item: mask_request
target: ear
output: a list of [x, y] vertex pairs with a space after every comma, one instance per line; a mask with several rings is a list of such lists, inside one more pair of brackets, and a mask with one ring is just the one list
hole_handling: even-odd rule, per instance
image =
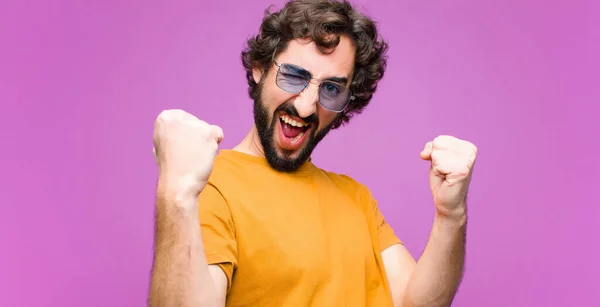
[[252, 70], [253, 76], [255, 83], [260, 83], [262, 77], [264, 72], [263, 70], [258, 63], [255, 63]]

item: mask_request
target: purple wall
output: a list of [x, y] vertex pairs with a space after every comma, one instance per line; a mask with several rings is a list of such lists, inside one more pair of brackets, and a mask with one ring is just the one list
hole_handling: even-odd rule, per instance
[[[369, 185], [393, 227], [416, 257], [424, 248], [432, 220], [433, 207], [428, 189], [427, 164], [418, 158], [423, 144], [438, 134], [450, 134], [473, 141], [481, 150], [471, 191], [467, 274], [454, 306], [600, 306], [599, 192], [592, 190], [600, 184], [599, 107], [600, 5], [595, 1], [374, 1], [360, 1], [379, 21], [383, 33], [391, 43], [389, 70], [369, 109], [346, 127], [330, 135], [317, 150], [314, 159], [321, 167], [346, 173]], [[182, 108], [225, 129], [224, 147], [233, 147], [251, 127], [252, 115], [239, 55], [244, 39], [257, 29], [265, 7], [275, 0], [245, 2], [157, 1], [0, 1], [0, 101], [3, 118], [0, 122], [1, 191], [0, 236], [0, 306], [120, 307], [145, 305], [152, 254], [152, 224], [156, 171], [151, 151], [153, 120], [162, 109]]]

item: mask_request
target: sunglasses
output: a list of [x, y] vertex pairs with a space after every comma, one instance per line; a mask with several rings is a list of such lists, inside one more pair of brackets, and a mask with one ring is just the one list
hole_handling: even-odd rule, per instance
[[313, 79], [320, 81], [319, 90], [319, 97], [318, 102], [327, 109], [334, 112], [342, 112], [348, 106], [349, 102], [355, 98], [352, 94], [342, 83], [347, 83], [346, 78], [332, 78], [325, 80], [320, 80], [315, 78], [304, 68], [291, 64], [279, 64], [273, 59], [274, 64], [278, 67], [276, 79], [276, 83], [279, 88], [287, 92], [294, 94], [299, 94], [304, 90]]

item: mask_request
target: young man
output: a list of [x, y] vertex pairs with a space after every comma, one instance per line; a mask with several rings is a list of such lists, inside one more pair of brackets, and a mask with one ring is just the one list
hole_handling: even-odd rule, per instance
[[384, 73], [386, 44], [380, 40], [374, 23], [351, 7], [349, 3], [321, 0], [291, 1], [279, 12], [267, 14], [256, 37], [250, 39], [242, 57], [254, 105], [255, 126], [234, 149], [217, 152], [219, 142], [224, 138], [222, 130], [180, 110], [162, 111], [155, 124], [154, 143], [159, 172], [157, 199], [155, 256], [149, 302], [151, 306], [450, 306], [461, 279], [465, 250], [466, 196], [476, 152], [474, 144], [448, 136], [441, 136], [427, 143], [420, 155], [422, 159], [431, 161], [430, 184], [437, 212], [426, 248], [417, 263], [385, 221], [368, 189], [351, 178], [320, 169], [311, 162], [310, 157], [313, 150], [329, 131], [339, 127], [367, 105]]

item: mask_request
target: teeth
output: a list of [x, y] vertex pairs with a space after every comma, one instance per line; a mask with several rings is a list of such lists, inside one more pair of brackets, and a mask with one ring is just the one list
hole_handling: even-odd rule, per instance
[[298, 141], [304, 134], [304, 132], [302, 132], [298, 134], [295, 138], [290, 141], [292, 143], [294, 143]]
[[280, 119], [286, 123], [292, 126], [298, 127], [302, 127], [306, 126], [305, 124], [298, 122], [291, 118], [285, 115], [281, 115], [283, 116], [280, 116]]

